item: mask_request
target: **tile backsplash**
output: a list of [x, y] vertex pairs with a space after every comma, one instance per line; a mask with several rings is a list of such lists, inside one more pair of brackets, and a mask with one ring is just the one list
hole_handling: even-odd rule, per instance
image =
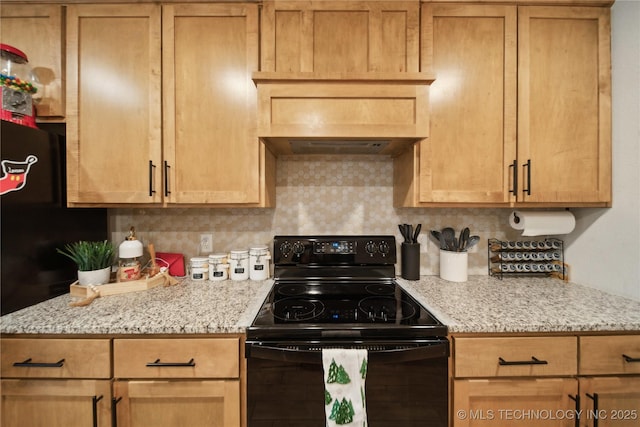
[[469, 274], [487, 274], [487, 238], [514, 239], [518, 236], [508, 225], [509, 209], [423, 208], [393, 208], [393, 160], [385, 156], [324, 156], [280, 156], [277, 161], [276, 207], [264, 209], [233, 208], [139, 208], [110, 210], [111, 239], [117, 244], [123, 240], [131, 226], [135, 226], [137, 236], [145, 244], [152, 242], [157, 251], [183, 253], [187, 262], [190, 257], [203, 255], [199, 249], [199, 236], [203, 233], [212, 233], [214, 253], [266, 245], [271, 247], [273, 236], [279, 234], [395, 234], [398, 245], [403, 241], [397, 226], [401, 223], [422, 224], [421, 243], [421, 275], [438, 275], [439, 249], [429, 237], [429, 230], [450, 226], [458, 230], [466, 226], [481, 237], [480, 245], [469, 256]]

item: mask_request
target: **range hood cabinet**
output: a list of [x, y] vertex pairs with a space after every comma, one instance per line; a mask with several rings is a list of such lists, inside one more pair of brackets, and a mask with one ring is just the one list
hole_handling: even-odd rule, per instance
[[428, 137], [429, 123], [429, 86], [434, 79], [423, 73], [376, 73], [342, 74], [255, 72], [252, 76], [258, 91], [258, 135], [275, 154], [372, 154], [393, 155], [405, 150], [415, 142]]

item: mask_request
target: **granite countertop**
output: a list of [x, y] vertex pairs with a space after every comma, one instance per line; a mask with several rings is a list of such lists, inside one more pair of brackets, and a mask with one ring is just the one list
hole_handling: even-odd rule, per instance
[[506, 278], [502, 280], [488, 276], [473, 276], [465, 283], [448, 282], [436, 276], [426, 276], [417, 281], [398, 279], [399, 283], [440, 320], [447, 325], [450, 333], [509, 333], [532, 332], [584, 332], [607, 331], [640, 331], [640, 302], [617, 296], [575, 283], [566, 283], [558, 279], [542, 278]]
[[[630, 300], [587, 287], [554, 279], [540, 278], [506, 278], [502, 280], [487, 276], [472, 276], [464, 283], [447, 282], [435, 276], [424, 276], [418, 281], [398, 280], [399, 284], [408, 291], [448, 327], [451, 333], [585, 332], [598, 331], [640, 331], [640, 301]], [[146, 291], [98, 298], [87, 307], [70, 307], [71, 297], [67, 294], [4, 316], [0, 318], [0, 332], [6, 334], [133, 334], [196, 334], [243, 333], [253, 320], [274, 281], [211, 282], [183, 280], [180, 284], [170, 287], [159, 287]]]
[[95, 299], [90, 305], [82, 307], [70, 307], [68, 303], [78, 299], [66, 294], [27, 308], [0, 317], [0, 332], [10, 334], [192, 334], [243, 333], [252, 321], [272, 286], [273, 281], [226, 281], [222, 282], [194, 281], [184, 279], [179, 284], [169, 287], [159, 286], [146, 291], [107, 296]]

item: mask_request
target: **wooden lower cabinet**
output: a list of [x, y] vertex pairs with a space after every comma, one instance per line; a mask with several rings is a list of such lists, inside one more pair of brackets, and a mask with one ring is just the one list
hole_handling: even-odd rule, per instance
[[216, 427], [240, 427], [240, 380], [206, 380], [198, 381], [184, 380], [152, 381], [115, 381], [114, 385], [117, 425], [121, 427], [143, 427], [147, 426], [162, 427], [187, 426]]
[[582, 412], [580, 427], [628, 427], [640, 425], [640, 377], [621, 377], [596, 377], [580, 379], [580, 390], [582, 398]]
[[454, 380], [454, 409], [452, 419], [452, 425], [456, 427], [517, 425], [523, 427], [563, 426], [570, 427], [575, 426], [576, 403], [570, 396], [576, 397], [578, 390], [578, 381], [573, 378], [538, 378], [534, 379], [484, 379]]
[[83, 380], [71, 379], [67, 380], [51, 379], [3, 379], [1, 383], [2, 391], [1, 426], [46, 427], [72, 427], [111, 426], [111, 380]]

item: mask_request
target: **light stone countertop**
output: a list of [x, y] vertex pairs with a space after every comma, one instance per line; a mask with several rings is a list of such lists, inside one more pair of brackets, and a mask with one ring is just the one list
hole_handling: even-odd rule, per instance
[[229, 281], [220, 282], [184, 280], [178, 284], [170, 287], [159, 286], [149, 290], [96, 298], [90, 305], [83, 307], [70, 307], [68, 303], [78, 299], [66, 294], [0, 317], [0, 332], [10, 334], [194, 334], [243, 333], [252, 322], [273, 284], [273, 280], [261, 281]]
[[[464, 283], [447, 282], [435, 276], [424, 276], [418, 281], [409, 281], [398, 278], [399, 284], [408, 291], [454, 333], [582, 332], [603, 331], [640, 331], [640, 301], [630, 300], [587, 287], [554, 279], [540, 278], [506, 278], [502, 280], [486, 276], [472, 276]], [[69, 307], [71, 297], [67, 294], [4, 316], [0, 318], [0, 332], [6, 334], [110, 334], [198, 334], [243, 333], [252, 321], [273, 284], [272, 280], [257, 282], [252, 281], [198, 282], [185, 280], [173, 287], [159, 287], [146, 291], [98, 298], [87, 307]]]
[[499, 278], [487, 276], [471, 276], [467, 282], [461, 283], [448, 282], [436, 276], [424, 276], [418, 281], [397, 280], [400, 284], [442, 322], [447, 325], [450, 333], [501, 333], [544, 332], [640, 331], [640, 302], [614, 295], [581, 285], [550, 278]]

